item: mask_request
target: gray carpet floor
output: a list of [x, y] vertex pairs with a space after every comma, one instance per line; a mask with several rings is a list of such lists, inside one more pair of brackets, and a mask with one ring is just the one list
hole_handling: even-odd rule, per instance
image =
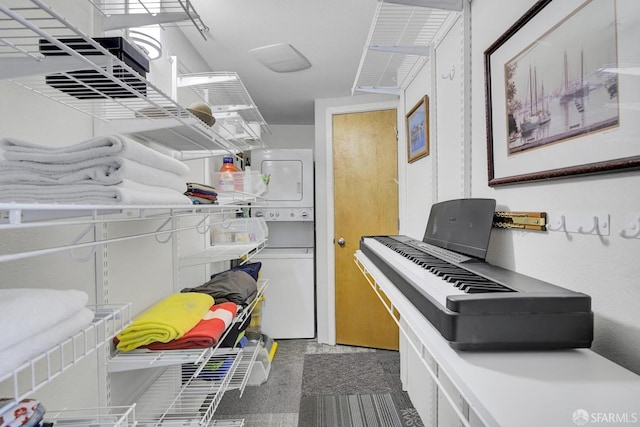
[[216, 420], [244, 419], [244, 427], [386, 427], [423, 426], [405, 391], [401, 390], [399, 366], [399, 356], [398, 352], [346, 346], [331, 346], [319, 344], [314, 340], [278, 340], [278, 347], [273, 360], [268, 380], [260, 386], [247, 386], [240, 397], [240, 390], [231, 390], [225, 394], [214, 415]]

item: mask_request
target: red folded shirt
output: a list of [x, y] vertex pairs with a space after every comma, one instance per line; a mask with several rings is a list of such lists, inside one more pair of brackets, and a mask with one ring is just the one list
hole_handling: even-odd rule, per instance
[[155, 350], [170, 350], [207, 348], [216, 345], [226, 329], [230, 326], [237, 312], [237, 304], [230, 302], [225, 302], [218, 304], [214, 304], [199, 323], [181, 337], [166, 343], [157, 342], [146, 345], [144, 348]]

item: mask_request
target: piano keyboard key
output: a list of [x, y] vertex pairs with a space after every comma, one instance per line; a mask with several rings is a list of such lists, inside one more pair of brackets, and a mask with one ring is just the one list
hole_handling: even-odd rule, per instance
[[437, 301], [442, 310], [447, 307], [446, 298], [450, 295], [465, 295], [465, 292], [453, 286], [450, 286], [448, 283], [427, 270], [415, 264], [410, 260], [398, 253], [389, 251], [386, 246], [375, 240], [371, 239], [367, 239], [367, 246], [373, 251], [387, 260], [389, 265], [393, 266], [397, 271], [401, 271], [416, 287]]
[[512, 292], [514, 290], [470, 272], [458, 266], [449, 263], [417, 249], [411, 247], [387, 237], [381, 236], [375, 236], [373, 239], [414, 263], [421, 268], [432, 273], [438, 278], [452, 284], [454, 288], [461, 290], [465, 293]]

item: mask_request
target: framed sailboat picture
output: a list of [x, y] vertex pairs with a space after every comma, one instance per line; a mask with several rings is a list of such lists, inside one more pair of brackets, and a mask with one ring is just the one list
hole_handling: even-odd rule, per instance
[[[640, 5], [632, 0], [540, 0], [485, 51], [485, 74], [489, 185], [494, 186], [528, 181], [623, 170], [640, 167], [639, 121], [633, 118], [633, 105], [640, 106], [640, 51], [633, 40], [640, 40]], [[633, 64], [635, 72], [624, 65]]]
[[429, 99], [426, 94], [409, 112], [406, 116], [407, 146], [408, 160], [409, 164], [429, 154]]

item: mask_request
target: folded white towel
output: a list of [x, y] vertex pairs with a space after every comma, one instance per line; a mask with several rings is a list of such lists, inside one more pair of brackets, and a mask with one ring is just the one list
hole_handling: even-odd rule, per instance
[[42, 163], [30, 161], [16, 161], [10, 160], [0, 161], [0, 184], [32, 184], [49, 185], [53, 184], [62, 185], [72, 184], [111, 185], [119, 184], [125, 179], [148, 185], [170, 188], [182, 193], [186, 191], [186, 178], [171, 172], [164, 171], [144, 164], [137, 161], [117, 156], [100, 157], [72, 163]]
[[84, 308], [88, 301], [88, 294], [79, 290], [64, 290], [29, 288], [9, 288], [0, 290], [0, 350], [8, 349], [17, 343], [33, 336], [59, 322], [76, 314]]
[[125, 178], [120, 184], [107, 186], [83, 184], [69, 185], [50, 185], [6, 184], [0, 187], [0, 202], [53, 203], [88, 204], [109, 204], [144, 205], [192, 205], [191, 200], [181, 192], [171, 189], [136, 183]]
[[[70, 317], [60, 321], [51, 323], [37, 334], [12, 346], [0, 352], [0, 379], [17, 369], [24, 363], [33, 359], [81, 331], [91, 323], [95, 316], [93, 311], [83, 307], [79, 312]], [[30, 313], [34, 317], [40, 316], [43, 312], [31, 312], [23, 306], [22, 317], [13, 319], [16, 329], [20, 329], [24, 320], [29, 318]], [[3, 323], [3, 329], [12, 325]]]
[[108, 156], [119, 156], [136, 161], [155, 168], [171, 172], [184, 177], [188, 176], [189, 168], [185, 164], [178, 160], [145, 146], [122, 135], [112, 135], [94, 138], [74, 145], [59, 147], [53, 147], [35, 144], [11, 138], [0, 139], [0, 148], [4, 151], [3, 155], [7, 160], [30, 161], [42, 163], [71, 163]]

